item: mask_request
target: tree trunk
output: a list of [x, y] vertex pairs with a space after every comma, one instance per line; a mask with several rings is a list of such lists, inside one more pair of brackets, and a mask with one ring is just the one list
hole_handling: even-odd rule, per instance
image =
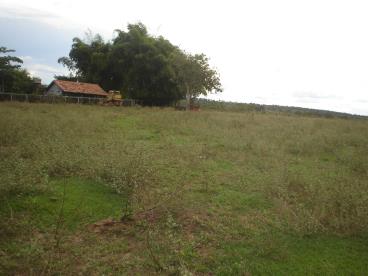
[[190, 101], [191, 97], [189, 87], [190, 86], [186, 85], [186, 111], [190, 111]]

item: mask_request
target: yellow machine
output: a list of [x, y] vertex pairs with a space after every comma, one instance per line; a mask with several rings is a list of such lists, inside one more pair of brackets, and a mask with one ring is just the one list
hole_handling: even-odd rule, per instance
[[122, 96], [120, 92], [121, 91], [111, 90], [109, 91], [108, 92], [108, 96], [106, 98], [104, 103], [109, 105], [113, 105], [120, 106], [122, 105]]

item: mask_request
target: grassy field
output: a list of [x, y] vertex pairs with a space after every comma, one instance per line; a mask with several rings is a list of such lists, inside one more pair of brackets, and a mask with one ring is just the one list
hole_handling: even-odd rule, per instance
[[251, 112], [238, 113], [207, 111], [186, 113], [169, 109], [100, 107], [96, 106], [0, 103], [0, 275], [16, 274], [35, 275], [63, 274], [146, 275], [158, 274], [191, 275], [367, 275], [368, 269], [368, 121], [361, 119], [346, 119], [318, 118]]

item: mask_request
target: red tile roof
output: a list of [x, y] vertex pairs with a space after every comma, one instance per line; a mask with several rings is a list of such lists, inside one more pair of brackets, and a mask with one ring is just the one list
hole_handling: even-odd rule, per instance
[[59, 80], [54, 80], [53, 83], [55, 83], [64, 92], [72, 93], [98, 95], [102, 96], [106, 96], [108, 95], [98, 84], [88, 83], [78, 82]]

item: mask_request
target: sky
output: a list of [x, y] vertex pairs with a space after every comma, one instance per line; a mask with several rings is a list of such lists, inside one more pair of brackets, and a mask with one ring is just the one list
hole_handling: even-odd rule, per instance
[[54, 75], [66, 74], [67, 70], [56, 62], [59, 57], [68, 55], [74, 37], [83, 37], [87, 30], [101, 34], [106, 41], [113, 37], [115, 29], [126, 29], [127, 24], [141, 22], [146, 25], [150, 33], [156, 36], [161, 35], [168, 39], [174, 44], [191, 53], [205, 53], [210, 59], [210, 64], [219, 71], [224, 90], [223, 93], [209, 96], [213, 99], [240, 102], [294, 106], [331, 110], [368, 116], [368, 2], [355, 0], [304, 0], [260, 0], [244, 1], [154, 0], [116, 1], [112, 0], [94, 1], [65, 0], [61, 1], [51, 0], [0, 0], [0, 45], [17, 50], [15, 54], [24, 59], [24, 66], [34, 76], [41, 77], [43, 83], [47, 84], [52, 81]]

